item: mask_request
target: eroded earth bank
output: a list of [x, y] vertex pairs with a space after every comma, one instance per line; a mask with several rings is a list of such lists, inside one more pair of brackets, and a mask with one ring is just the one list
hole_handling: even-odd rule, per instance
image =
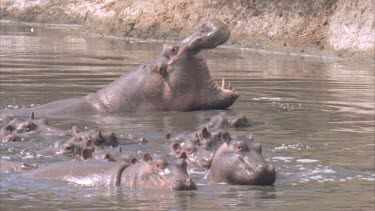
[[248, 1], [239, 0], [227, 1], [217, 0], [201, 1], [179, 0], [174, 1], [158, 0], [92, 0], [88, 1], [78, 0], [67, 0], [63, 3], [59, 0], [4, 0], [0, 2], [1, 10], [1, 18], [29, 22], [79, 24], [83, 25], [84, 31], [90, 34], [112, 35], [123, 37], [133, 37], [145, 39], [176, 40], [185, 36], [204, 20], [211, 18], [217, 18], [228, 24], [232, 30], [231, 38], [227, 44], [255, 49], [296, 53], [345, 57], [364, 59], [372, 63], [374, 62], [374, 12], [374, 2], [370, 0], [355, 0], [351, 1], [341, 0], [297, 0], [281, 1], [258, 0]]

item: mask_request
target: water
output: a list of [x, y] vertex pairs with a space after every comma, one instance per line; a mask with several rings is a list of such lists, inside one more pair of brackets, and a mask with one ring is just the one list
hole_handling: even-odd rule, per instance
[[[374, 210], [375, 161], [374, 152], [374, 66], [337, 59], [283, 55], [228, 48], [219, 48], [208, 53], [208, 61], [212, 76], [219, 82], [224, 77], [240, 92], [240, 99], [226, 112], [236, 114], [243, 113], [253, 120], [265, 122], [267, 124], [244, 130], [232, 132], [238, 135], [247, 135], [253, 131], [255, 140], [262, 143], [264, 156], [277, 168], [278, 176], [275, 186], [271, 187], [221, 185], [209, 185], [198, 182], [198, 191], [178, 192], [154, 190], [131, 190], [124, 188], [94, 188], [77, 186], [59, 181], [46, 181], [23, 179], [14, 174], [1, 174], [1, 210], [104, 210], [113, 209], [136, 210], [322, 210]], [[158, 56], [160, 52], [162, 43], [90, 38], [81, 36], [79, 32], [70, 28], [47, 28], [23, 25], [1, 21], [0, 84], [1, 107], [20, 107], [46, 103], [55, 100], [81, 96], [99, 89], [127, 71]], [[85, 118], [75, 117], [48, 118], [50, 124], [65, 129], [77, 124], [82, 129], [98, 128], [120, 134], [133, 134], [146, 137], [151, 143], [143, 146], [124, 146], [125, 150], [157, 151], [163, 149], [164, 134], [168, 132], [175, 133], [192, 130], [204, 122], [204, 118], [222, 111], [198, 111], [194, 112], [165, 112], [102, 117], [94, 116]], [[19, 160], [25, 159], [19, 153], [23, 148], [38, 149], [51, 143], [1, 143], [1, 156]], [[56, 160], [42, 158], [30, 161], [47, 164]]]

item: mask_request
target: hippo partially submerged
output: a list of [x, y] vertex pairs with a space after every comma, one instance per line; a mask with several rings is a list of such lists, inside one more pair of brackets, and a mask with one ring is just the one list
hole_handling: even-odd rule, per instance
[[48, 137], [64, 137], [69, 136], [68, 132], [55, 127], [49, 125], [46, 119], [42, 118], [43, 119], [36, 119], [33, 111], [31, 114], [28, 119], [20, 119], [16, 118], [10, 121], [3, 126], [0, 130], [0, 140], [3, 142], [18, 142], [23, 141], [40, 140], [44, 140]]
[[145, 152], [143, 160], [134, 164], [123, 162], [122, 163], [91, 160], [87, 161], [79, 161], [75, 160], [55, 163], [23, 174], [24, 177], [33, 178], [46, 178], [63, 180], [77, 184], [92, 186], [122, 186], [136, 189], [140, 188], [153, 189], [188, 190], [195, 190], [197, 188], [193, 180], [188, 175], [186, 167], [186, 154], [178, 158], [163, 155], [159, 155], [154, 157]]
[[215, 153], [210, 168], [205, 177], [208, 182], [213, 183], [224, 183], [242, 185], [273, 185], [276, 179], [276, 173], [275, 168], [266, 161], [262, 154], [262, 147], [260, 143], [255, 143], [251, 134], [249, 137], [235, 136], [232, 138], [228, 132], [222, 133], [222, 141], [224, 142]]
[[226, 42], [230, 35], [229, 26], [216, 19], [203, 22], [196, 32], [182, 41], [174, 44], [165, 44], [160, 57], [149, 63], [140, 66], [134, 70], [127, 73], [95, 93], [92, 93], [80, 98], [73, 98], [57, 101], [31, 108], [2, 110], [1, 114], [11, 113], [17, 116], [23, 116], [28, 114], [32, 111], [36, 111], [40, 115], [70, 115], [109, 114], [123, 112], [177, 111], [184, 111], [208, 109], [225, 109], [233, 104], [239, 95], [230, 85], [225, 86], [224, 82], [221, 87], [214, 81], [210, 74], [205, 57], [205, 51], [216, 47]]

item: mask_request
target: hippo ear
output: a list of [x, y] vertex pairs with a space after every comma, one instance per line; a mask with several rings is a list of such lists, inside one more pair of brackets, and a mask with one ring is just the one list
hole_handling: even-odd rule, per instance
[[221, 137], [222, 141], [226, 142], [228, 145], [232, 139], [229, 133], [230, 132], [225, 132], [221, 134]]
[[117, 140], [117, 138], [116, 134], [112, 131], [109, 135], [109, 139]]
[[168, 64], [167, 66], [167, 64], [163, 62], [162, 64], [161, 62], [161, 64], [154, 67], [154, 71], [158, 73], [162, 76], [164, 77], [167, 73]]
[[143, 158], [145, 162], [150, 163], [153, 159], [153, 158], [150, 153], [145, 153]]
[[104, 156], [104, 159], [110, 161], [111, 159], [111, 157], [109, 153], [107, 151]]
[[221, 135], [224, 133], [221, 131], [218, 132], [214, 134], [215, 139], [219, 139], [217, 140], [222, 141], [221, 139]]
[[208, 131], [207, 127], [204, 127], [198, 134], [198, 143], [199, 145], [203, 145], [206, 141], [204, 141], [204, 139], [209, 138], [210, 134]]
[[208, 138], [210, 134], [208, 131], [208, 128], [206, 127], [204, 127], [201, 132], [201, 133], [204, 138]]
[[73, 126], [70, 131], [71, 136], [77, 136], [78, 132], [76, 131], [78, 131], [78, 127], [77, 126]]
[[166, 140], [169, 141], [172, 137], [171, 133], [167, 133], [165, 136]]
[[[93, 147], [94, 145], [94, 141], [92, 139], [88, 139], [86, 143], [86, 147]], [[82, 141], [82, 140], [80, 137], [81, 141]]]
[[177, 142], [173, 144], [172, 148], [175, 152], [179, 151], [180, 147], [180, 143]]
[[133, 165], [134, 164], [138, 162], [138, 159], [136, 157], [132, 157], [130, 161]]
[[176, 157], [182, 159], [187, 159], [187, 155], [185, 151], [182, 152], [178, 154], [176, 154]]
[[103, 138], [101, 130], [100, 129], [97, 135], [101, 140]]
[[30, 117], [29, 115], [29, 119], [34, 120], [35, 118], [34, 112], [31, 112]]
[[254, 141], [253, 134], [254, 133], [250, 133], [250, 135], [248, 137], [250, 141]]

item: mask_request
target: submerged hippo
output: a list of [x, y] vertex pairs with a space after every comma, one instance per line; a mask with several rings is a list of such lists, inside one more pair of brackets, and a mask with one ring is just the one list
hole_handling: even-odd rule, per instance
[[25, 170], [33, 169], [38, 167], [38, 164], [34, 164], [25, 162], [18, 162], [10, 161], [2, 159], [0, 159], [0, 173], [8, 173], [17, 172]]
[[246, 115], [242, 114], [236, 115], [230, 115], [226, 113], [223, 112], [219, 114], [208, 118], [208, 122], [203, 124], [200, 128], [202, 128], [206, 127], [212, 131], [226, 130], [230, 128], [236, 128], [236, 129], [255, 126], [257, 125], [261, 125], [265, 124], [263, 122], [259, 122], [253, 121], [247, 118]]
[[123, 186], [136, 189], [140, 188], [143, 189], [155, 189], [188, 190], [195, 190], [196, 186], [192, 179], [189, 176], [186, 169], [186, 157], [176, 158], [161, 155], [153, 157], [148, 153], [145, 153], [143, 160], [134, 164], [99, 161], [94, 160], [84, 161], [79, 161], [75, 160], [56, 163], [25, 173], [22, 175], [29, 178], [44, 178], [59, 179], [78, 184], [92, 186]]
[[55, 127], [49, 125], [46, 119], [42, 118], [43, 119], [36, 119], [33, 111], [28, 119], [18, 119], [18, 118], [11, 120], [3, 126], [0, 130], [0, 139], [4, 142], [15, 142], [24, 141], [39, 140], [43, 140], [49, 136], [58, 137], [62, 137], [69, 136], [68, 132]]
[[203, 22], [195, 33], [180, 42], [172, 44], [165, 44], [160, 57], [149, 63], [140, 66], [134, 70], [127, 73], [98, 91], [79, 98], [74, 98], [56, 101], [46, 104], [31, 108], [2, 110], [1, 114], [11, 113], [17, 116], [26, 115], [35, 110], [40, 115], [72, 115], [107, 114], [123, 112], [178, 111], [184, 111], [208, 109], [225, 109], [232, 105], [238, 97], [238, 93], [230, 85], [225, 88], [225, 85], [219, 86], [212, 78], [209, 71], [205, 55], [206, 50], [215, 48], [225, 42], [230, 37], [230, 31], [228, 26], [222, 22], [214, 19]]
[[262, 147], [260, 143], [255, 143], [251, 134], [249, 138], [240, 136], [232, 138], [228, 132], [222, 134], [223, 143], [215, 153], [213, 159], [211, 166], [205, 177], [208, 182], [213, 183], [224, 183], [242, 185], [273, 185], [276, 179], [276, 175], [275, 168], [267, 163], [262, 154]]

